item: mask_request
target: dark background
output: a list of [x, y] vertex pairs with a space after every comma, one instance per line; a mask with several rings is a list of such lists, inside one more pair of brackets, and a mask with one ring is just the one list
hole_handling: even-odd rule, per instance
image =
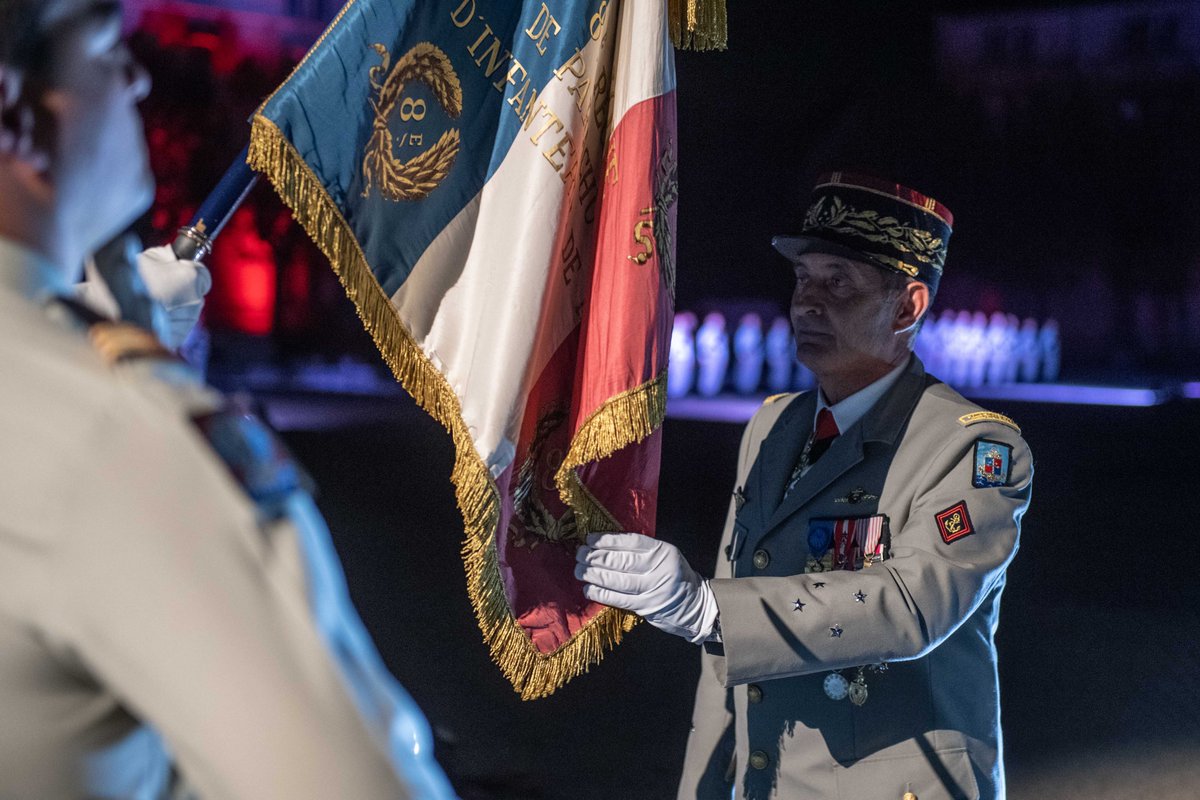
[[[1196, 141], [1200, 96], [1195, 20], [1188, 2], [1054, 3], [730, 0], [730, 49], [727, 53], [677, 54], [680, 149], [677, 307], [700, 310], [743, 299], [782, 307], [791, 289], [787, 268], [769, 246], [771, 235], [795, 231], [814, 175], [830, 166], [862, 166], [919, 187], [952, 208], [957, 221], [938, 307], [1005, 312], [1062, 322], [1065, 376], [1124, 385], [1164, 385], [1200, 379], [1200, 162]], [[998, 408], [1020, 422], [1036, 458], [1036, 486], [1005, 596], [999, 643], [1010, 796], [1017, 798], [1200, 798], [1200, 614], [1196, 600], [1196, 453], [1200, 423], [1197, 401], [1177, 400], [1147, 408], [1007, 403]], [[357, 398], [288, 394], [262, 395], [293, 449], [312, 470], [356, 600], [386, 659], [434, 724], [440, 758], [464, 799], [671, 798], [681, 764], [698, 664], [695, 647], [643, 625], [599, 665], [544, 700], [522, 703], [490, 660], [469, 605], [459, 553], [462, 529], [449, 480], [452, 454], [444, 431], [403, 397]], [[235, 18], [203, 13], [203, 7], [143, 2], [150, 12], [134, 39], [157, 84], [145, 107], [160, 187], [155, 213], [141, 225], [148, 241], [169, 239], [245, 141], [245, 117], [286, 74], [331, 3], [290, 2], [294, 25], [274, 44], [240, 38]], [[334, 363], [348, 355], [377, 369], [377, 356], [331, 273], [268, 190], [260, 187], [250, 200], [243, 233], [227, 235], [212, 263], [217, 288], [210, 304], [214, 378], [239, 389], [245, 364]], [[733, 477], [739, 425], [668, 419], [665, 428], [658, 531], [704, 570], [711, 566]], [[1071, 36], [1078, 19], [1038, 17], [1070, 8], [1086, 20], [1124, 13], [1099, 63], [1041, 58], [1041, 46]], [[265, 327], [248, 330], [221, 292], [244, 285], [249, 263], [276, 288]], [[969, 64], [949, 58], [946, 26], [968, 13], [985, 44]]]
[[[823, 170], [859, 166], [920, 188], [952, 209], [957, 220], [938, 307], [999, 310], [1062, 322], [1067, 364], [1119, 376], [1194, 366], [1200, 342], [1179, 316], [1196, 316], [1200, 297], [1200, 152], [1195, 145], [1196, 120], [1200, 118], [1200, 64], [1177, 55], [1200, 31], [1160, 21], [1172, 4], [1108, 4], [1099, 7], [1068, 3], [900, 2], [779, 2], [740, 0], [730, 10], [730, 49], [723, 54], [683, 53], [678, 55], [680, 140], [679, 308], [724, 295], [787, 298], [790, 288], [787, 267], [768, 245], [773, 234], [796, 231], [814, 178]], [[1053, 39], [1075, 35], [1071, 21], [1044, 21], [1035, 12], [1074, 9], [1086, 20], [1125, 8], [1137, 10], [1112, 25], [1099, 62], [1055, 60], [1042, 54]], [[945, 56], [953, 37], [938, 38], [939, 23], [972, 10], [983, 44], [966, 69]], [[1033, 14], [1013, 21], [1012, 9]]]

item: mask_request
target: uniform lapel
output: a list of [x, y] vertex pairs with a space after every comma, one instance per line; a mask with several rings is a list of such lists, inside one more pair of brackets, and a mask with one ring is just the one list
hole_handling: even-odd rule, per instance
[[[923, 363], [914, 354], [906, 371], [889, 391], [858, 422], [836, 439], [824, 456], [819, 459], [767, 518], [762, 529], [764, 534], [784, 522], [822, 492], [838, 478], [863, 460], [865, 443], [873, 442], [893, 446], [927, 384]], [[799, 455], [798, 449], [793, 459], [786, 467], [774, 466], [781, 475], [763, 477], [766, 484], [773, 487], [776, 481], [780, 486], [778, 497], [782, 497], [782, 490]], [[815, 392], [812, 401], [805, 404], [808, 422], [803, 431], [807, 437], [815, 409]]]
[[816, 406], [816, 395], [815, 390], [791, 402], [763, 441], [754, 468], [757, 472], [756, 484], [760, 525], [763, 530], [782, 499], [786, 484], [801, 454], [804, 444], [812, 429]]
[[777, 507], [763, 528], [768, 531], [780, 524], [805, 505], [832, 482], [863, 459], [862, 425], [861, 421], [836, 438], [825, 454], [815, 463]]
[[920, 359], [913, 354], [907, 370], [896, 383], [864, 417], [860, 422], [863, 442], [894, 446], [910, 417], [915, 407], [928, 385], [937, 380], [929, 378]]

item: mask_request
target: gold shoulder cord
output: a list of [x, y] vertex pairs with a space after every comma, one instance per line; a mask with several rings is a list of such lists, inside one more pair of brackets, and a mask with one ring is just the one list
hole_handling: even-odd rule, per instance
[[967, 414], [958, 418], [959, 423], [965, 427], [984, 422], [994, 422], [1011, 428], [1020, 434], [1021, 430], [1014, 420], [1004, 415], [995, 412], [985, 411], [980, 411]]

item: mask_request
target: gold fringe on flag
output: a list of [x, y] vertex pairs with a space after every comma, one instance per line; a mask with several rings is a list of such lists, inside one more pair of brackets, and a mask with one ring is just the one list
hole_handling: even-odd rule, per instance
[[613, 397], [588, 417], [573, 438], [563, 463], [556, 474], [556, 483], [562, 500], [575, 510], [577, 524], [583, 533], [620, 530], [617, 521], [592, 496], [578, 478], [577, 468], [610, 456], [625, 446], [641, 442], [661, 426], [665, 418], [666, 404], [666, 371], [650, 381]]
[[726, 0], [668, 0], [668, 9], [670, 29], [672, 40], [677, 49], [702, 51], [727, 49], [728, 34]]
[[[555, 477], [560, 496], [575, 512], [576, 524], [583, 535], [594, 532], [622, 531], [620, 524], [587, 489], [578, 476], [577, 468], [610, 456], [625, 446], [641, 442], [664, 424], [666, 406], [666, 372], [662, 371], [657, 377], [646, 383], [611, 398], [587, 418], [573, 438], [567, 454]], [[605, 623], [616, 628], [614, 639], [604, 641], [609, 649], [621, 640], [621, 633], [629, 631], [640, 619], [636, 614], [616, 608], [608, 608], [590, 622], [585, 631], [604, 615], [613, 615], [612, 621]]]
[[[507, 602], [497, 558], [496, 537], [500, 504], [498, 489], [469, 434], [457, 396], [417, 344], [378, 283], [351, 228], [317, 176], [272, 121], [258, 113], [253, 118], [247, 163], [267, 178], [309, 236], [325, 254], [388, 366], [406, 391], [451, 434], [456, 452], [451, 476], [465, 529], [463, 556], [470, 600], [493, 659], [524, 700], [543, 698], [602, 659], [638, 621], [636, 616], [611, 607], [603, 610], [565, 644], [549, 655], [541, 654], [515, 619]], [[596, 525], [595, 530], [612, 530], [616, 524], [579, 481], [574, 468], [590, 460], [606, 457], [625, 445], [645, 438], [661, 425], [665, 412], [665, 375], [612, 399], [585, 421], [556, 479], [564, 498], [569, 497], [582, 521]]]

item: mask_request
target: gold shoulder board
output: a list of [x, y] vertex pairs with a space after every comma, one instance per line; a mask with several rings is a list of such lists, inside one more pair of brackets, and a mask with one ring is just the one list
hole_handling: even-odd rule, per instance
[[768, 396], [764, 401], [763, 405], [768, 405], [777, 401], [784, 398], [789, 397], [791, 393], [786, 393], [786, 392]]
[[1010, 418], [1004, 415], [998, 413], [986, 411], [980, 411], [967, 414], [962, 416], [958, 419], [959, 423], [965, 427], [975, 424], [985, 422], [995, 422], [1010, 427], [1019, 434], [1021, 433], [1020, 427]]

